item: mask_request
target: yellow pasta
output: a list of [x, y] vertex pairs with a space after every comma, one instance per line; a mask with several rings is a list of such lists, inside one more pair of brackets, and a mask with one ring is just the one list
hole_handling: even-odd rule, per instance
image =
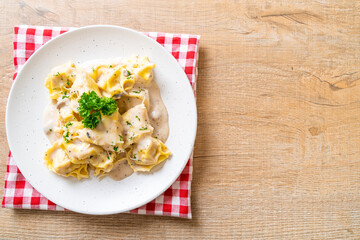
[[[124, 166], [127, 162], [133, 171], [138, 172], [150, 171], [153, 167], [167, 159], [171, 154], [163, 142], [155, 136], [156, 131], [151, 122], [158, 118], [153, 109], [150, 92], [153, 81], [153, 71], [155, 64], [151, 63], [148, 58], [135, 56], [128, 59], [120, 59], [104, 60], [77, 66], [71, 62], [55, 67], [49, 74], [45, 82], [45, 86], [48, 90], [50, 99], [52, 99], [53, 111], [49, 116], [57, 115], [47, 133], [51, 138], [52, 145], [45, 153], [44, 160], [48, 169], [57, 174], [65, 177], [88, 178], [90, 172], [99, 177], [110, 175], [118, 161], [122, 161]], [[88, 105], [95, 107], [86, 113], [79, 107]], [[84, 96], [89, 96], [93, 93], [91, 102], [81, 102]], [[109, 101], [114, 103], [110, 108]], [[166, 113], [166, 125], [167, 123], [167, 111]]]
[[74, 164], [66, 153], [60, 146], [61, 142], [55, 142], [45, 153], [45, 158], [44, 156], [46, 166], [52, 171], [58, 174], [66, 177], [71, 176], [76, 177], [79, 179], [88, 177], [88, 172], [86, 166], [86, 164]]
[[140, 104], [130, 109], [122, 115], [122, 124], [124, 127], [125, 132], [124, 137], [125, 140], [127, 144], [127, 146], [137, 142], [141, 139], [148, 135], [151, 135], [153, 131], [153, 127], [150, 124], [149, 118], [148, 117], [147, 110], [144, 104]]
[[63, 95], [63, 94], [68, 93], [74, 81], [75, 81], [76, 71], [75, 65], [71, 62], [59, 66], [53, 69], [49, 74], [45, 82], [45, 87], [48, 89], [49, 93], [51, 99], [56, 99]]
[[149, 171], [155, 166], [163, 161], [168, 158], [171, 153], [167, 148], [162, 142], [163, 141], [151, 137], [144, 140], [147, 142], [144, 144], [138, 144], [134, 147], [129, 150], [128, 155], [128, 161], [131, 167], [135, 171]]

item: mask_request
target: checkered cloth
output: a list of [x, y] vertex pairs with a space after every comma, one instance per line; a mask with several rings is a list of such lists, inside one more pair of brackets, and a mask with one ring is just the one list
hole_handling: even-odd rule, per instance
[[[129, 211], [128, 213], [162, 215], [188, 218], [192, 217], [191, 212], [190, 203], [192, 172], [192, 155], [186, 166], [181, 174], [171, 187], [154, 200], [141, 207]], [[53, 203], [44, 197], [28, 183], [19, 170], [10, 151], [7, 162], [7, 169], [5, 177], [5, 187], [2, 207], [11, 208], [39, 209], [50, 210], [66, 210], [63, 208]], [[195, 94], [196, 89], [197, 69], [199, 42], [200, 36], [196, 35], [149, 32], [144, 34], [158, 42], [173, 55], [185, 72], [190, 82]], [[14, 63], [15, 69], [14, 80], [16, 77], [17, 73], [31, 55], [41, 46], [51, 39], [65, 32], [73, 30], [75, 28], [50, 27], [21, 25], [14, 28]]]

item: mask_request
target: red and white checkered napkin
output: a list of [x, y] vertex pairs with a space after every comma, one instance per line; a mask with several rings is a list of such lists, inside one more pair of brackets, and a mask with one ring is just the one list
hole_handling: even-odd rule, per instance
[[[129, 213], [162, 215], [188, 218], [192, 218], [190, 204], [193, 156], [191, 156], [185, 168], [179, 177], [170, 188], [154, 200], [141, 207], [129, 211]], [[65, 209], [53, 203], [44, 197], [29, 184], [18, 169], [10, 151], [7, 162], [7, 169], [5, 177], [5, 187], [2, 207], [13, 208], [56, 210], [63, 210]], [[200, 36], [196, 35], [149, 32], [144, 34], [155, 40], [171, 53], [178, 62], [185, 72], [195, 93], [196, 89], [197, 69], [199, 42]], [[14, 28], [14, 63], [15, 69], [14, 80], [18, 71], [32, 54], [41, 46], [51, 39], [65, 32], [73, 30], [73, 28], [50, 27], [21, 25]]]

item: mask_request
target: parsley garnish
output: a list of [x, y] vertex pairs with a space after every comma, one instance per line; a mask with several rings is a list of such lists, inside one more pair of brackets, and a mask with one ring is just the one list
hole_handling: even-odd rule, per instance
[[74, 124], [71, 122], [69, 122], [65, 124], [66, 129], [67, 128], [72, 125]]
[[141, 121], [139, 117], [137, 115], [136, 118], [140, 121]]
[[62, 99], [67, 98], [69, 98], [68, 94], [67, 96], [67, 91], [64, 91], [64, 96], [63, 94]]
[[128, 69], [127, 71], [128, 75], [131, 75], [130, 71]]
[[101, 110], [102, 114], [108, 116], [114, 113], [117, 109], [117, 104], [115, 100], [111, 98], [103, 97], [101, 99], [102, 105]]
[[91, 68], [93, 72], [95, 72], [95, 68], [93, 67]]
[[118, 149], [118, 146], [114, 146], [113, 148], [116, 153]]
[[114, 66], [110, 65], [109, 68], [112, 68]]
[[94, 157], [92, 156], [90, 156], [90, 159]]
[[68, 78], [67, 81], [67, 85], [70, 86], [70, 83]]
[[139, 129], [140, 131], [147, 130], [147, 126], [143, 127]]
[[129, 139], [131, 142], [133, 140], [133, 136], [132, 135]]
[[100, 122], [101, 118], [101, 114], [108, 116], [114, 113], [117, 109], [117, 105], [115, 100], [111, 98], [103, 97], [100, 98], [94, 91], [87, 93], [83, 93], [79, 101], [79, 106], [78, 108], [79, 114], [83, 119], [82, 124], [83, 122], [85, 128], [95, 129]]
[[110, 159], [109, 155], [108, 157], [107, 155], [107, 159]]
[[145, 90], [143, 89], [138, 90], [140, 91], [133, 91], [134, 93], [139, 94], [143, 91]]
[[123, 136], [121, 135], [119, 135], [120, 139], [120, 141], [123, 141]]
[[63, 137], [66, 143], [69, 143], [69, 139], [68, 138], [70, 133], [67, 131], [66, 134], [63, 135]]
[[56, 75], [55, 73], [55, 76], [59, 76], [60, 74], [58, 71]]
[[126, 124], [132, 126], [132, 124], [128, 121], [126, 121]]
[[70, 76], [73, 77], [73, 75]]
[[114, 76], [116, 76], [116, 73], [114, 73]]
[[159, 138], [155, 136], [154, 138], [158, 139]]
[[51, 132], [54, 130], [50, 129], [48, 130]]
[[133, 158], [136, 159], [136, 154], [135, 155], [134, 153]]

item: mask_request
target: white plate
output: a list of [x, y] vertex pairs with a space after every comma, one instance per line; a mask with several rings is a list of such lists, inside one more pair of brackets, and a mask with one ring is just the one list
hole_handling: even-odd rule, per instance
[[[9, 145], [17, 165], [22, 173], [32, 186], [48, 199], [61, 206], [73, 211], [89, 214], [110, 214], [124, 212], [142, 206], [155, 198], [165, 191], [176, 179], [180, 174], [185, 166], [191, 153], [195, 139], [197, 122], [196, 102], [188, 79], [176, 60], [160, 44], [140, 33], [126, 28], [114, 26], [89, 26], [68, 32], [48, 42], [32, 55], [19, 73], [12, 87], [7, 104], [6, 119], [6, 128]], [[44, 151], [49, 147], [49, 143], [42, 129], [43, 125], [42, 118], [44, 109], [49, 101], [47, 90], [44, 86], [45, 77], [53, 67], [71, 60], [76, 64], [90, 60], [123, 56], [128, 57], [135, 54], [148, 56], [151, 62], [157, 64], [154, 72], [155, 80], [159, 85], [162, 97], [168, 111], [169, 119], [170, 134], [166, 144], [172, 153], [172, 158], [166, 162], [162, 169], [150, 175], [135, 174], [121, 181], [115, 181], [108, 177], [100, 181], [95, 177], [79, 181], [72, 178], [65, 178], [57, 175], [47, 169], [43, 161]]]

